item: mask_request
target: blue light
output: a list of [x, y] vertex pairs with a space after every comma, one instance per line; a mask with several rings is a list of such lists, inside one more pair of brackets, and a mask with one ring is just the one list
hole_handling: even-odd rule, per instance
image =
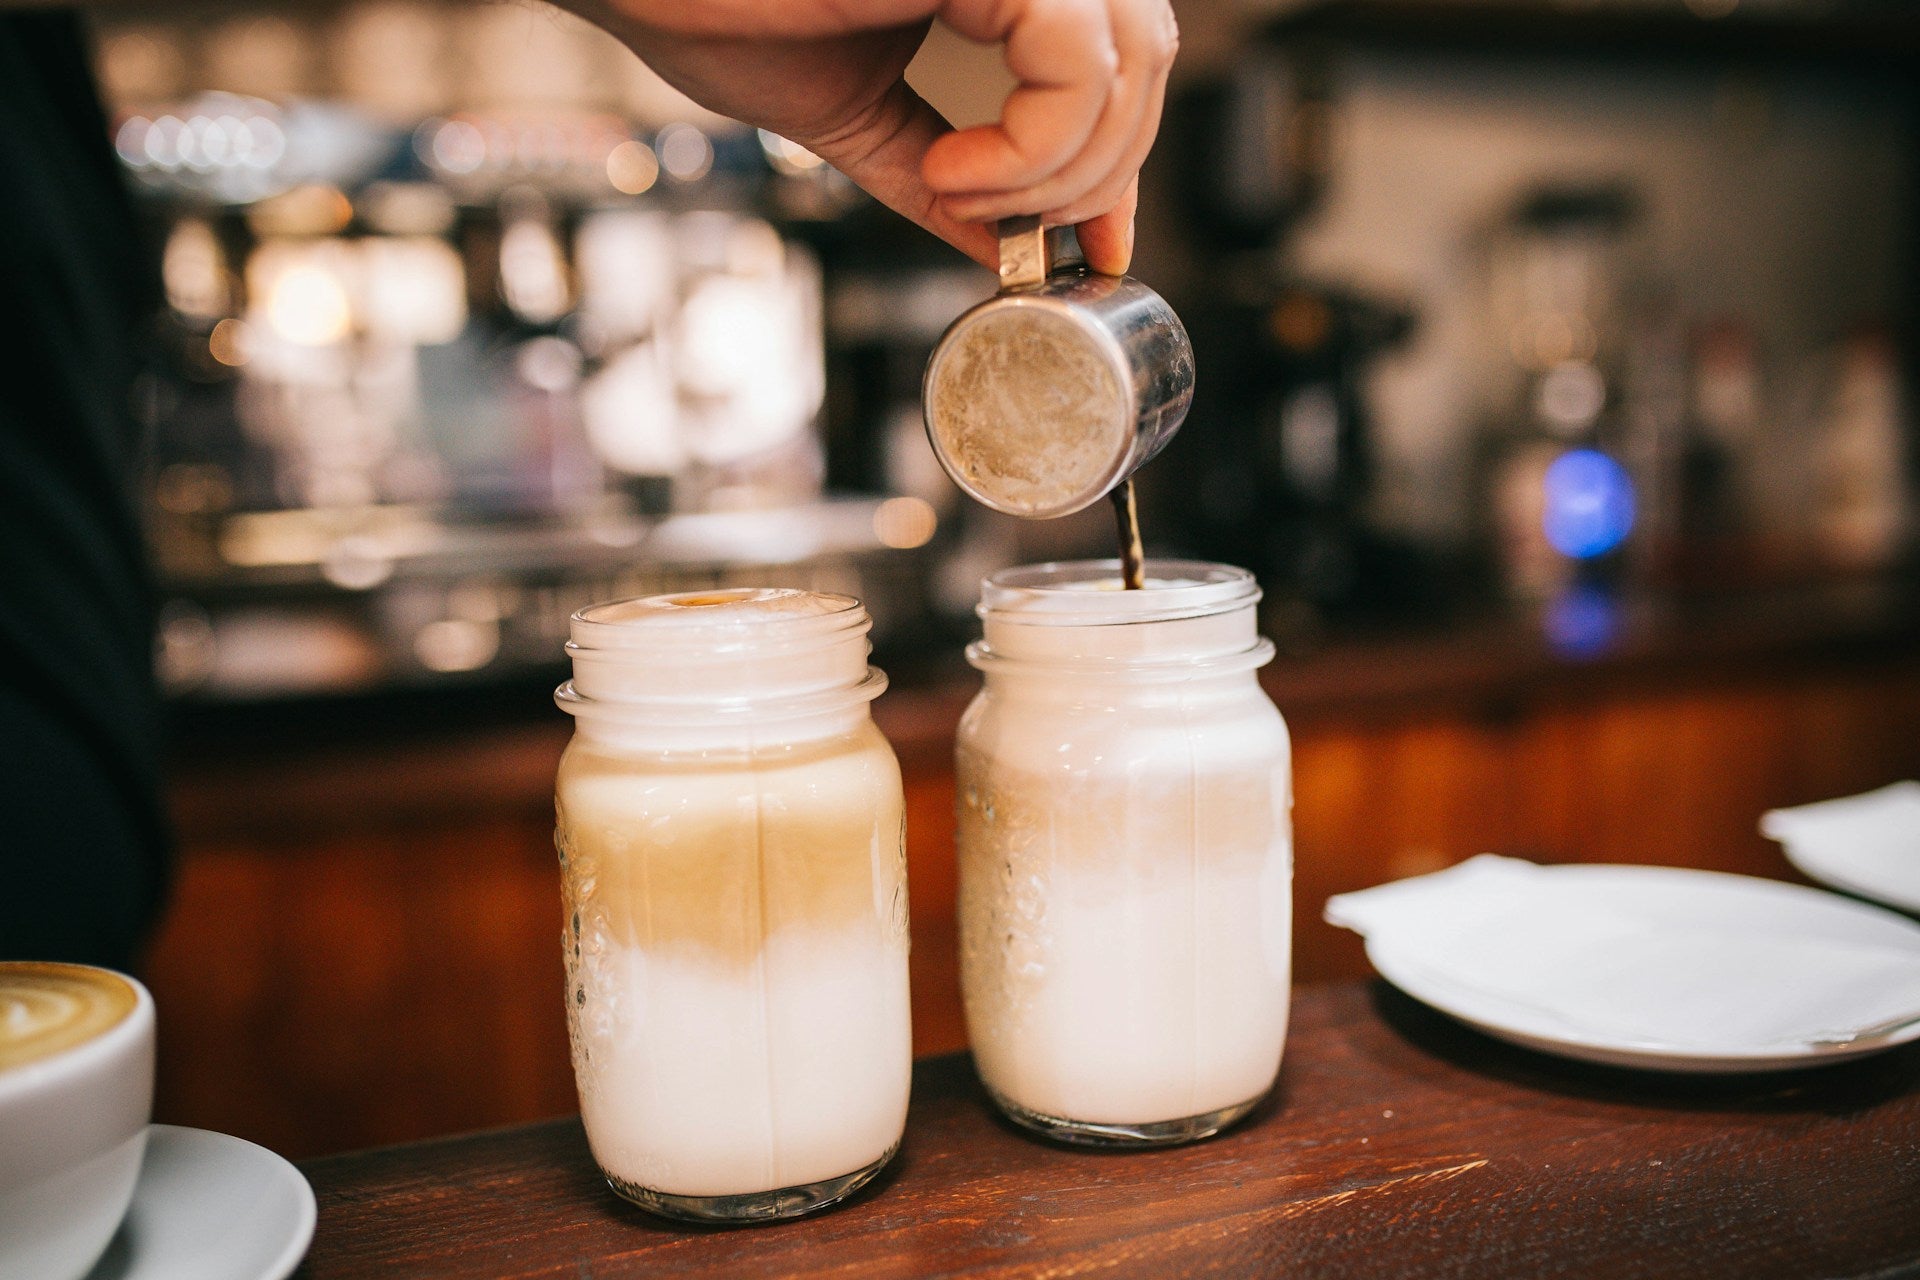
[[1575, 584], [1549, 603], [1543, 617], [1544, 632], [1554, 651], [1573, 658], [1590, 658], [1605, 652], [1612, 646], [1619, 632], [1621, 619], [1619, 606], [1610, 593], [1594, 584]]
[[1593, 559], [1618, 547], [1632, 529], [1635, 516], [1635, 501], [1632, 481], [1620, 464], [1599, 451], [1578, 448], [1562, 455], [1549, 466], [1544, 477], [1543, 531], [1551, 546], [1572, 559]]

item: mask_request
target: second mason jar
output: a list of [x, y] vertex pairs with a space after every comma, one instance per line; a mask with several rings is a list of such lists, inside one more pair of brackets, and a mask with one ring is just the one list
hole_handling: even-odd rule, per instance
[[573, 677], [557, 694], [577, 726], [558, 773], [557, 832], [565, 902], [566, 1002], [582, 1116], [595, 1160], [618, 1193], [660, 1214], [700, 1220], [738, 1221], [786, 1217], [832, 1204], [871, 1178], [891, 1156], [902, 1134], [911, 1076], [902, 783], [895, 756], [867, 713], [885, 678], [867, 665], [869, 615], [847, 596], [767, 588], [656, 596], [592, 606], [572, 618]]
[[1067, 1141], [1127, 1145], [1188, 1141], [1213, 1134], [1251, 1111], [1274, 1084], [1286, 1035], [1290, 978], [1291, 790], [1289, 734], [1255, 677], [1274, 649], [1256, 633], [1257, 584], [1243, 569], [1195, 562], [1151, 561], [1144, 590], [1121, 590], [1115, 561], [1017, 567], [986, 579], [980, 611], [985, 633], [967, 652], [986, 680], [962, 721], [957, 747], [961, 972], [968, 1030], [980, 1075], [996, 1102], [1014, 1121]]

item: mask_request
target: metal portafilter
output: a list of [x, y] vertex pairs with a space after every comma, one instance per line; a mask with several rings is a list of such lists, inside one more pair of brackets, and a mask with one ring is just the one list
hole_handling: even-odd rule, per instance
[[923, 407], [929, 439], [944, 469], [967, 495], [995, 511], [1031, 519], [1065, 516], [1088, 507], [1120, 485], [1169, 441], [1189, 411], [1194, 380], [1194, 357], [1186, 330], [1163, 298], [1136, 279], [1095, 274], [1056, 249], [1037, 217], [1023, 217], [999, 223], [1001, 292], [962, 314], [944, 334], [929, 360], [923, 383]]

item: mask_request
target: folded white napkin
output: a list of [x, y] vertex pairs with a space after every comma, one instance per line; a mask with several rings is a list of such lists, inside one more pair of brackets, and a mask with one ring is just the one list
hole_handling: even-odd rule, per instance
[[1920, 914], [1920, 782], [1903, 781], [1864, 794], [1768, 812], [1761, 818], [1760, 829], [1764, 835], [1781, 843], [1789, 860], [1811, 878]]
[[[1362, 933], [1381, 967], [1416, 972], [1430, 985], [1458, 992], [1484, 1010], [1490, 1001], [1509, 1006], [1542, 1030], [1589, 1041], [1698, 1054], [1744, 1054], [1808, 1048], [1920, 1014], [1920, 928], [1878, 912], [1870, 928], [1853, 931], [1842, 911], [1872, 912], [1836, 898], [1809, 901], [1790, 894], [1812, 894], [1744, 878], [1663, 870], [1655, 877], [1632, 874], [1641, 868], [1543, 868], [1521, 860], [1482, 855], [1448, 870], [1329, 899], [1326, 920]], [[1628, 871], [1610, 884], [1580, 871]], [[1809, 905], [1804, 928], [1796, 927], [1795, 903]]]

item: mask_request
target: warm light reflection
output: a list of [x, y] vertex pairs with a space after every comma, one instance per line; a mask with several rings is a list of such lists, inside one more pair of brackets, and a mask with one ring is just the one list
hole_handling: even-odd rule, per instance
[[477, 126], [465, 120], [448, 120], [429, 127], [421, 157], [435, 168], [448, 174], [463, 175], [476, 172], [487, 159], [487, 147], [485, 137]]
[[352, 221], [354, 213], [352, 202], [339, 187], [324, 183], [307, 183], [255, 203], [247, 212], [248, 226], [262, 238], [278, 235], [303, 236], [330, 234], [345, 230]]
[[185, 74], [185, 62], [178, 37], [159, 27], [118, 30], [104, 36], [98, 44], [98, 73], [107, 100], [118, 102], [150, 102], [164, 100], [178, 93]]
[[522, 345], [515, 354], [514, 367], [521, 380], [537, 390], [556, 395], [571, 391], [579, 383], [582, 367], [581, 355], [578, 349], [564, 338], [545, 336], [532, 339]]
[[713, 148], [707, 136], [699, 129], [683, 123], [676, 123], [663, 128], [656, 139], [659, 163], [670, 177], [681, 182], [693, 182], [705, 177], [712, 169], [714, 158]]
[[[428, 168], [447, 178], [480, 176], [525, 178], [540, 183], [564, 176], [569, 182], [602, 173], [617, 189], [633, 194], [651, 183], [658, 172], [653, 152], [642, 144], [630, 145], [627, 123], [611, 115], [534, 111], [479, 112], [426, 121], [414, 132], [413, 151]], [[688, 153], [688, 163], [697, 163], [698, 156]], [[704, 139], [694, 139], [695, 146], [705, 147]]]
[[162, 278], [169, 305], [179, 314], [204, 320], [225, 314], [230, 303], [224, 254], [213, 229], [206, 221], [196, 218], [182, 218], [169, 233], [162, 255]]
[[175, 514], [193, 515], [222, 510], [231, 504], [233, 496], [230, 478], [222, 468], [211, 465], [174, 463], [160, 469], [154, 480], [153, 497], [159, 508]]
[[277, 335], [290, 342], [304, 346], [323, 346], [343, 341], [350, 334], [352, 317], [349, 297], [342, 281], [319, 263], [293, 263], [274, 278], [267, 295], [265, 313], [269, 325]]
[[938, 524], [937, 514], [931, 505], [919, 497], [901, 496], [888, 499], [876, 507], [873, 518], [873, 527], [876, 538], [884, 545], [896, 549], [911, 549], [923, 546], [932, 539]]
[[218, 322], [209, 335], [208, 344], [209, 353], [216, 362], [229, 367], [240, 367], [248, 361], [245, 326], [242, 322], [232, 318], [226, 318]]
[[531, 323], [551, 322], [566, 311], [571, 297], [564, 254], [553, 230], [541, 218], [516, 219], [504, 232], [500, 247], [501, 293], [509, 308]]
[[765, 130], [757, 130], [757, 136], [764, 155], [775, 171], [787, 176], [799, 176], [817, 170], [825, 163], [819, 156], [790, 140]]
[[616, 145], [607, 155], [606, 168], [609, 181], [616, 190], [629, 195], [643, 194], [654, 186], [660, 173], [660, 164], [651, 148], [636, 140], [627, 140]]
[[1597, 337], [1591, 324], [1583, 317], [1555, 312], [1549, 312], [1531, 317], [1516, 326], [1511, 336], [1511, 351], [1516, 361], [1525, 367], [1544, 369], [1563, 364], [1590, 361], [1597, 351]]
[[498, 652], [500, 637], [498, 625], [491, 622], [459, 618], [446, 618], [427, 623], [414, 636], [414, 650], [422, 665], [435, 672], [450, 673], [476, 670], [491, 661]]
[[344, 536], [328, 547], [320, 563], [321, 574], [331, 583], [345, 590], [366, 591], [381, 585], [391, 578], [395, 569], [394, 559], [385, 552], [376, 538], [362, 535]]
[[1604, 377], [1592, 364], [1582, 361], [1568, 361], [1553, 366], [1541, 377], [1536, 394], [1536, 409], [1541, 417], [1559, 429], [1563, 436], [1571, 437], [1597, 420], [1605, 406], [1607, 389]]
[[359, 191], [352, 202], [359, 215], [370, 227], [389, 235], [452, 239], [457, 219], [457, 212], [451, 195], [445, 188], [430, 182], [400, 181], [376, 181]]
[[466, 285], [463, 265], [455, 248], [432, 236], [374, 236], [359, 241], [359, 265], [364, 297], [365, 327], [369, 335], [391, 342], [427, 346], [449, 343], [459, 336], [467, 322]]
[[687, 463], [686, 451], [680, 437], [681, 422], [676, 390], [657, 343], [645, 342], [629, 347], [596, 371], [583, 387], [580, 405], [582, 420], [590, 446], [603, 463], [633, 475], [672, 475]]
[[682, 382], [695, 394], [723, 398], [760, 372], [756, 359], [773, 340], [765, 331], [775, 322], [763, 305], [765, 296], [748, 282], [726, 277], [708, 277], [691, 290], [681, 311], [679, 357]]

